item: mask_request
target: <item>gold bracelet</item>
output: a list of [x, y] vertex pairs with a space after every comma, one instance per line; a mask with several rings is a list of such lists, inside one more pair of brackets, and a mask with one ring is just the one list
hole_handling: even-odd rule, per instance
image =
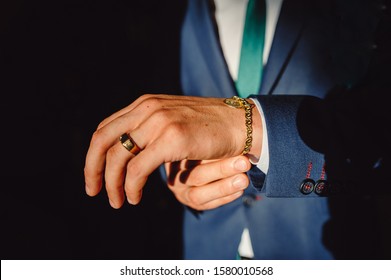
[[231, 97], [233, 98], [228, 98], [224, 100], [224, 103], [229, 106], [233, 108], [241, 109], [242, 107], [245, 111], [245, 117], [246, 133], [246, 137], [245, 146], [242, 153], [243, 155], [248, 154], [252, 146], [252, 138], [253, 140], [252, 134], [253, 130], [252, 125], [252, 109], [255, 105], [250, 104], [246, 99], [235, 96]]

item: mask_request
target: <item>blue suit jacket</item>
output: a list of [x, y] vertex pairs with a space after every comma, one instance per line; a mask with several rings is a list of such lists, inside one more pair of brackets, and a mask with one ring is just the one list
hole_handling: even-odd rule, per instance
[[[372, 52], [370, 47], [373, 33], [372, 28], [351, 29], [339, 18], [347, 18], [347, 23], [356, 23], [344, 1], [323, 1], [285, 0], [282, 7], [267, 65], [265, 69], [259, 94], [253, 97], [258, 98], [264, 111], [268, 133], [270, 160], [269, 170], [266, 176], [256, 168], [249, 172], [252, 186], [247, 189], [243, 197], [225, 206], [196, 215], [187, 208], [184, 224], [184, 258], [189, 259], [235, 259], [243, 228], [249, 228], [256, 259], [325, 259], [334, 258], [331, 250], [333, 241], [325, 241], [325, 231], [331, 217], [328, 198], [313, 193], [303, 194], [300, 190], [301, 183], [306, 177], [310, 162], [312, 166], [310, 177], [316, 181], [322, 178], [322, 169], [325, 163], [324, 150], [310, 141], [325, 135], [305, 137], [306, 128], [313, 125], [316, 133], [323, 124], [312, 122], [317, 120], [316, 98], [324, 98], [335, 85], [353, 85], [365, 74]], [[224, 58], [219, 41], [216, 26], [213, 20], [213, 7], [208, 0], [189, 0], [181, 35], [181, 80], [183, 91], [186, 95], [203, 96], [231, 97], [237, 93]], [[355, 11], [358, 22], [364, 21], [363, 26], [375, 26], [378, 20], [377, 13], [368, 13], [367, 1], [362, 1]], [[311, 110], [302, 106], [309, 103]], [[307, 115], [308, 110], [316, 115]]]

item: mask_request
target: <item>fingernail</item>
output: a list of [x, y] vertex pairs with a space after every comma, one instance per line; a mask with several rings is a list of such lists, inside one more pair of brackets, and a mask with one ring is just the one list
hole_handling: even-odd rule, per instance
[[246, 160], [240, 159], [238, 159], [234, 162], [234, 166], [236, 170], [241, 171], [246, 171], [247, 169], [247, 165], [245, 161]]
[[118, 205], [117, 207], [116, 204], [110, 199], [109, 198], [109, 202], [112, 208], [117, 209], [118, 209]]
[[235, 188], [240, 190], [246, 188], [247, 186], [246, 180], [241, 176], [239, 176], [235, 178], [232, 183], [233, 187], [235, 187]]
[[136, 204], [138, 203], [133, 200], [129, 198], [127, 198], [128, 203], [132, 205], [138, 205]]

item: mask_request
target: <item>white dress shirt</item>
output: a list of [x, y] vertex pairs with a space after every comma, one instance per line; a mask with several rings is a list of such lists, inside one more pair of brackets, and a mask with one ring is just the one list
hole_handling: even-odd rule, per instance
[[[241, 46], [245, 19], [246, 11], [248, 0], [214, 0], [216, 8], [215, 17], [217, 23], [220, 41], [224, 56], [228, 66], [232, 79], [236, 82], [239, 68]], [[263, 56], [263, 62], [265, 66], [267, 63], [282, 3], [283, 0], [266, 0], [266, 19], [265, 42]], [[262, 148], [260, 158], [252, 161], [262, 172], [267, 173], [269, 165], [269, 154], [266, 124], [262, 109], [257, 99], [253, 99], [261, 115], [263, 129]], [[251, 245], [251, 240], [247, 227], [243, 232], [241, 242], [239, 248], [239, 254], [252, 259], [254, 255]]]

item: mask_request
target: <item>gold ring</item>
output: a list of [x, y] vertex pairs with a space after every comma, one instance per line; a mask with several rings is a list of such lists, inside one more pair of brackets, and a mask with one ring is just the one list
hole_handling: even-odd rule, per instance
[[130, 136], [128, 133], [125, 133], [120, 136], [119, 140], [124, 147], [131, 153], [134, 155], [137, 155], [141, 150], [138, 146]]

